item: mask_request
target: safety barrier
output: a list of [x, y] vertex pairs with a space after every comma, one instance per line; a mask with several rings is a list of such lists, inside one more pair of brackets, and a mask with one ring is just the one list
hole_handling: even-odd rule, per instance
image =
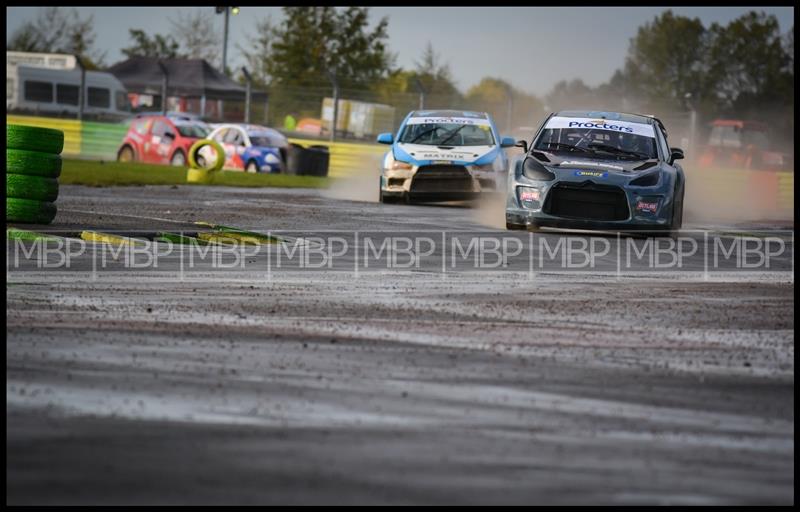
[[121, 123], [117, 124], [93, 122], [83, 122], [81, 129], [81, 147], [80, 156], [94, 159], [115, 159], [120, 145], [128, 130], [128, 125]]
[[82, 130], [81, 122], [76, 120], [69, 120], [53, 118], [47, 118], [27, 116], [21, 116], [7, 115], [7, 124], [15, 124], [56, 129], [64, 132], [64, 147], [61, 154], [69, 156], [81, 156]]
[[777, 204], [781, 211], [794, 212], [794, 172], [777, 172], [778, 180], [778, 191]]

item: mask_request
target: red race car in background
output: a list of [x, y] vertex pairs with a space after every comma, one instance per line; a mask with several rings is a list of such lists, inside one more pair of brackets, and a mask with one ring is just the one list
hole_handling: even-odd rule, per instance
[[187, 166], [189, 148], [198, 140], [206, 137], [210, 131], [210, 127], [201, 121], [182, 115], [139, 115], [132, 121], [128, 131], [118, 151], [117, 161], [136, 161], [157, 164], [168, 164], [178, 166]]

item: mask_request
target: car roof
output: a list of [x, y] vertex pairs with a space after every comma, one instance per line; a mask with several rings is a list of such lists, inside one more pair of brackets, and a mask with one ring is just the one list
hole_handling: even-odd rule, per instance
[[561, 117], [572, 117], [589, 118], [613, 120], [636, 123], [651, 124], [659, 121], [652, 116], [639, 114], [603, 111], [577, 110], [558, 111], [554, 115]]

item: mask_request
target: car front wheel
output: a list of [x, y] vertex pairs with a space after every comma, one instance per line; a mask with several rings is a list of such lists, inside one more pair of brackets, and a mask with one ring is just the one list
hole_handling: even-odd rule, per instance
[[258, 167], [254, 161], [250, 161], [247, 165], [246, 168], [246, 172], [249, 173], [258, 173]]

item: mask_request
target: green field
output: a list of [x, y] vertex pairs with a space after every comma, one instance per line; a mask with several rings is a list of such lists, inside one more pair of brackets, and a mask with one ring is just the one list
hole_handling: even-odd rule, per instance
[[[64, 159], [62, 173], [59, 179], [60, 184], [74, 184], [94, 186], [178, 185], [180, 184], [195, 185], [186, 181], [187, 168], [137, 163], [127, 163], [103, 161]], [[301, 188], [326, 188], [329, 183], [329, 178], [278, 174], [251, 174], [234, 171], [221, 171], [215, 177], [213, 186], [260, 187]]]

